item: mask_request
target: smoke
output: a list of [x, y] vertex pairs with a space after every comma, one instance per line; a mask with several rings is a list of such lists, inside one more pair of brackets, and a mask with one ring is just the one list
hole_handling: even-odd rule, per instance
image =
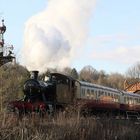
[[43, 11], [32, 17], [27, 21], [25, 25], [24, 40], [24, 46], [22, 50], [22, 63], [30, 70], [36, 69], [37, 70], [42, 71], [40, 72], [46, 71], [47, 68], [61, 68], [72, 65], [71, 64], [73, 60], [74, 61], [76, 55], [79, 50], [80, 50], [84, 43], [87, 38], [88, 32], [88, 24], [94, 9], [95, 4], [95, 0], [49, 0], [47, 6], [47, 8]]

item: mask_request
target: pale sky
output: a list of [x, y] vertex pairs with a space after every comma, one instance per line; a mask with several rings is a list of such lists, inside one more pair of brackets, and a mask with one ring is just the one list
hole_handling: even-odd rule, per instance
[[[78, 70], [82, 69], [85, 65], [89, 65], [93, 66], [96, 70], [104, 70], [107, 72], [117, 72], [124, 73], [131, 66], [140, 60], [140, 54], [139, 56], [140, 50], [140, 0], [115, 0], [117, 1], [109, 0], [96, 0], [96, 5], [94, 10], [93, 8], [93, 15], [90, 22], [89, 29], [89, 35], [84, 47], [81, 51], [81, 53], [73, 63], [71, 67], [75, 67]], [[0, 20], [4, 17], [5, 21], [5, 25], [7, 26], [7, 31], [5, 35], [5, 42], [9, 44], [13, 44], [15, 48], [15, 52], [18, 60], [20, 63], [20, 51], [23, 46], [23, 39], [24, 27], [27, 20], [31, 17], [35, 15], [47, 7], [47, 0], [5, 0], [0, 0]]]

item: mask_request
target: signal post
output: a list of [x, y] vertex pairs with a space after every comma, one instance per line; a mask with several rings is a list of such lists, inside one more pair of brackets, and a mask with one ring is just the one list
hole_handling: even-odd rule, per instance
[[13, 62], [15, 59], [15, 58], [12, 52], [13, 49], [13, 45], [7, 46], [9, 45], [5, 45], [4, 36], [5, 31], [6, 33], [6, 26], [4, 24], [4, 20], [2, 20], [2, 24], [0, 26], [0, 67], [5, 64], [9, 62]]

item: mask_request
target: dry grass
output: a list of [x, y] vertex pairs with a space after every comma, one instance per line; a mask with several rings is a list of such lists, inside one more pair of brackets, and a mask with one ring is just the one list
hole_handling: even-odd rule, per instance
[[32, 117], [24, 117], [20, 119], [14, 116], [16, 115], [1, 113], [0, 118], [0, 140], [139, 140], [140, 138], [140, 124], [135, 124], [134, 122], [130, 121], [123, 120], [99, 119], [94, 119], [93, 117], [83, 118], [85, 117], [80, 117], [77, 115], [66, 116], [66, 115], [62, 113], [58, 113], [55, 117], [51, 118], [48, 117], [50, 116], [45, 116], [43, 120], [37, 115], [32, 115]]

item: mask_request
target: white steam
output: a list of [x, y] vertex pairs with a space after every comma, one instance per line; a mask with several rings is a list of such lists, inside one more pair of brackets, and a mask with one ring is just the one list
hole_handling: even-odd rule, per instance
[[26, 23], [25, 27], [24, 42], [24, 46], [22, 50], [22, 60], [24, 65], [30, 70], [36, 69], [37, 70], [42, 71], [40, 72], [46, 71], [46, 69], [50, 67], [55, 68], [62, 68], [70, 65], [76, 55], [76, 54], [81, 48], [84, 42], [87, 38], [88, 28], [88, 24], [95, 5], [95, 0], [48, 0], [48, 4], [46, 9], [40, 13], [30, 18]]

